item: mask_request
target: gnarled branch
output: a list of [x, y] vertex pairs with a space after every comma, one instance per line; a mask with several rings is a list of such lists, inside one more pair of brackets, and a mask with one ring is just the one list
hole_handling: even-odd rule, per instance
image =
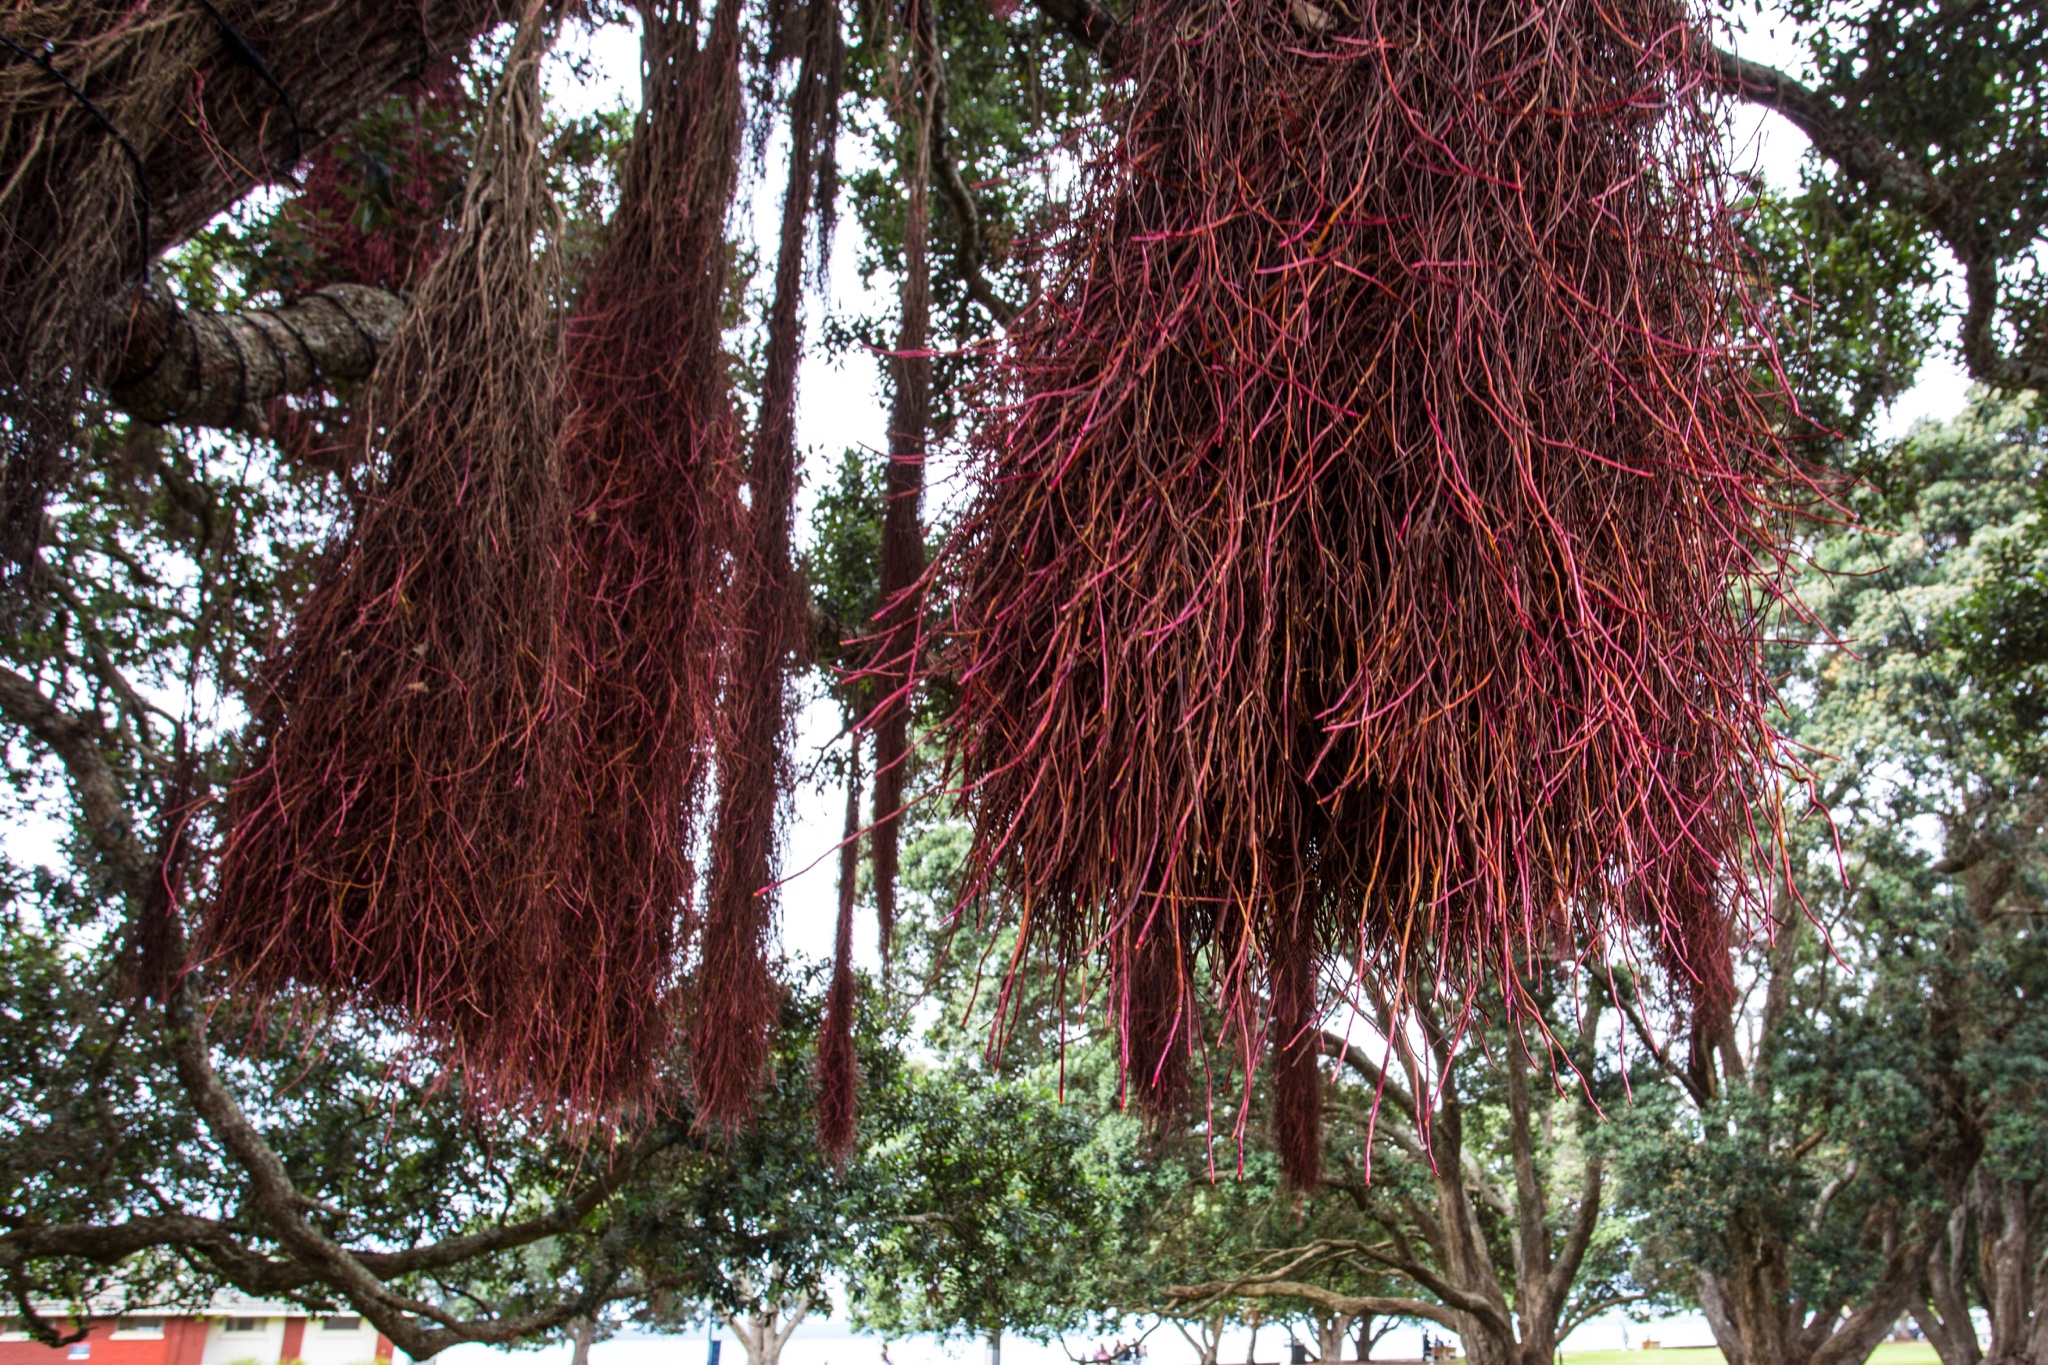
[[173, 423], [268, 433], [267, 406], [275, 397], [319, 391], [336, 381], [367, 380], [407, 313], [407, 301], [390, 291], [357, 284], [336, 284], [274, 307], [254, 307], [227, 314], [192, 310], [159, 293], [133, 293], [111, 309], [101, 364], [103, 384], [114, 403], [133, 417], [160, 425]]

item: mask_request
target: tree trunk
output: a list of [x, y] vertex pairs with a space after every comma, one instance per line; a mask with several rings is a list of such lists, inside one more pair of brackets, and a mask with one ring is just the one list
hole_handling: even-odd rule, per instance
[[1788, 1250], [1775, 1235], [1756, 1226], [1753, 1217], [1739, 1214], [1728, 1231], [1726, 1246], [1735, 1270], [1718, 1281], [1717, 1298], [1739, 1341], [1742, 1365], [1862, 1365], [1903, 1313], [1922, 1299], [1920, 1288], [1929, 1260], [1929, 1227], [1921, 1225], [1888, 1233], [1884, 1268], [1875, 1287], [1860, 1306], [1836, 1302], [1810, 1305], [1792, 1295]]
[[749, 1365], [778, 1365], [781, 1353], [789, 1338], [808, 1314], [809, 1296], [800, 1296], [788, 1305], [771, 1305], [755, 1313], [736, 1315], [728, 1319], [728, 1325], [740, 1341]]
[[1330, 1365], [1341, 1360], [1343, 1345], [1353, 1320], [1349, 1314], [1319, 1313], [1315, 1317], [1318, 1340], [1318, 1360]]
[[[1915, 1300], [1910, 1311], [1944, 1365], [2048, 1365], [2048, 1274], [2043, 1271], [2043, 1220], [2048, 1204], [2038, 1185], [2003, 1179], [1981, 1167], [1972, 1175], [1965, 1198], [1951, 1213], [1929, 1259], [1924, 1294]], [[1989, 1330], [1989, 1348], [1980, 1343], [1971, 1310], [1981, 1301]]]
[[1195, 1330], [1190, 1331], [1186, 1319], [1171, 1319], [1175, 1328], [1196, 1351], [1199, 1365], [1217, 1365], [1221, 1337], [1226, 1323], [1224, 1314], [1213, 1313], [1194, 1322]]
[[1980, 1273], [1990, 1330], [1989, 1360], [1995, 1365], [2039, 1365], [2043, 1361], [2044, 1325], [2041, 1310], [2045, 1276], [2041, 1273], [2043, 1201], [2035, 1188], [2023, 1181], [2000, 1179], [1980, 1168], [1971, 1185], [1979, 1229]]
[[1710, 1271], [1703, 1268], [1698, 1271], [1697, 1280], [1698, 1297], [1713, 1336], [1728, 1365], [1747, 1365], [1741, 1335], [1730, 1312], [1721, 1280]]
[[588, 1365], [590, 1349], [595, 1337], [596, 1324], [594, 1316], [588, 1316], [577, 1320], [574, 1332], [572, 1354], [570, 1365]]

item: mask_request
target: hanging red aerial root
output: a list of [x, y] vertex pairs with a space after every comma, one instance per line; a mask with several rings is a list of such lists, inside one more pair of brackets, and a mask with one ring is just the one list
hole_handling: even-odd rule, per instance
[[857, 1131], [859, 1076], [854, 1030], [857, 1001], [856, 983], [852, 967], [852, 941], [857, 894], [860, 845], [861, 747], [858, 738], [850, 745], [843, 838], [840, 846], [838, 900], [833, 961], [816, 1057], [816, 1120], [821, 1150], [842, 1167], [852, 1152]]
[[921, 601], [918, 589], [926, 564], [921, 512], [931, 413], [929, 209], [932, 127], [938, 101], [935, 17], [930, 0], [902, 0], [902, 28], [909, 57], [897, 79], [904, 84], [893, 94], [894, 115], [906, 143], [903, 165], [906, 195], [902, 231], [903, 266], [896, 351], [889, 361], [892, 394], [880, 564], [881, 605], [869, 671], [878, 698], [862, 725], [876, 734], [875, 821], [870, 837], [878, 936], [885, 980], [893, 950], [903, 811], [910, 755], [911, 687], [920, 640]]
[[620, 1090], [610, 1049], [584, 1046], [603, 985], [555, 933], [561, 891], [556, 882], [566, 717], [559, 624], [565, 612], [558, 555], [569, 517], [556, 453], [558, 348], [546, 281], [531, 252], [546, 210], [539, 147], [544, 10], [536, 3], [521, 28], [486, 119], [455, 239], [421, 285], [415, 308], [386, 356], [361, 429], [369, 446], [359, 463], [373, 482], [254, 698], [249, 762], [229, 793], [229, 830], [206, 944], [251, 990], [267, 996], [295, 981], [405, 1012], [468, 1075], [474, 1100], [524, 1104], [534, 1095], [604, 1103]]
[[644, 4], [642, 50], [648, 95], [622, 177], [620, 203], [566, 335], [566, 366], [573, 403], [562, 442], [572, 516], [569, 628], [579, 700], [575, 744], [560, 799], [572, 828], [561, 936], [588, 957], [604, 988], [582, 1024], [588, 1044], [610, 1049], [641, 1095], [654, 1084], [681, 1006], [679, 966], [694, 926], [695, 837], [717, 704], [717, 590], [733, 525], [740, 434], [720, 334], [726, 279], [724, 222], [736, 183], [740, 133], [740, 3], [720, 0], [700, 44], [694, 11], [680, 4]]
[[1030, 907], [1028, 928], [1059, 957], [1105, 954], [1134, 1093], [1171, 1100], [1156, 1040], [1165, 1018], [1193, 1017], [1197, 958], [1246, 1050], [1276, 1049], [1280, 1148], [1297, 1187], [1317, 1176], [1315, 1045], [1322, 965], [1500, 984], [1515, 1009], [1517, 964], [1584, 944], [1637, 942], [1706, 983], [1738, 905], [1731, 868], [1760, 842], [1752, 820], [1788, 759], [1770, 725], [1759, 623], [1789, 592], [1786, 500], [1815, 492], [1780, 436], [1789, 407], [1748, 281], [1711, 104], [1713, 55], [1682, 7], [1667, 0], [1568, 0], [1536, 8], [1458, 0], [1140, 0], [1119, 41], [1125, 92], [1056, 253], [1063, 270], [1008, 336], [1001, 405], [981, 435], [978, 497], [933, 572], [952, 600], [950, 752], [975, 825], [968, 889]]
[[[748, 1120], [761, 1084], [777, 1011], [777, 991], [767, 954], [773, 920], [779, 809], [786, 786], [786, 750], [791, 712], [789, 682], [799, 643], [802, 590], [790, 552], [796, 487], [795, 390], [801, 347], [802, 277], [808, 231], [814, 215], [829, 216], [840, 65], [838, 10], [832, 0], [811, 0], [782, 18], [800, 65], [790, 105], [791, 148], [766, 346], [760, 413], [752, 441], [744, 530], [736, 538], [724, 619], [724, 692], [717, 725], [718, 806], [711, 838], [706, 913], [692, 1003], [691, 1076], [699, 1121], [730, 1127]], [[850, 1029], [850, 1011], [840, 1016], [841, 1027]]]

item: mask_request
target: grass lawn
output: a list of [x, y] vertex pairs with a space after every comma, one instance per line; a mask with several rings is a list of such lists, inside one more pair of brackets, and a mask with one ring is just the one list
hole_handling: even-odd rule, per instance
[[[1567, 1351], [1562, 1354], [1565, 1365], [1724, 1365], [1722, 1354], [1715, 1347], [1673, 1349], [1613, 1351]], [[1880, 1344], [1870, 1359], [1870, 1365], [1937, 1365], [1937, 1357], [1932, 1347], [1925, 1342]]]

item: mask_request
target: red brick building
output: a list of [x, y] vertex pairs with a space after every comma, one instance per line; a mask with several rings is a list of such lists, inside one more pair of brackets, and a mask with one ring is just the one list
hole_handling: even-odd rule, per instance
[[86, 1338], [67, 1347], [51, 1348], [32, 1341], [13, 1318], [0, 1321], [0, 1365], [240, 1365], [395, 1365], [392, 1343], [354, 1314], [310, 1315], [299, 1305], [221, 1297], [201, 1313], [136, 1313], [91, 1321]]

